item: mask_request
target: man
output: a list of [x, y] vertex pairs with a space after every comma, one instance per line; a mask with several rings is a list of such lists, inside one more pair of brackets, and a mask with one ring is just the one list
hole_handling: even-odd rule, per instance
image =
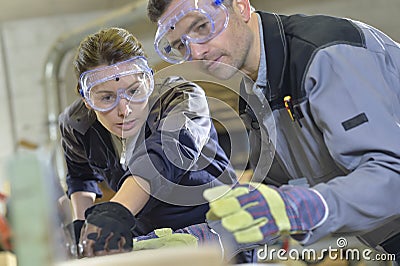
[[[171, 63], [179, 63], [192, 60], [207, 60], [204, 65], [208, 71], [218, 78], [229, 79], [239, 70], [249, 76], [256, 84], [240, 96], [247, 102], [241, 110], [244, 117], [251, 118], [251, 146], [253, 155], [262, 154], [258, 149], [265, 140], [260, 132], [269, 128], [268, 119], [259, 115], [264, 99], [268, 100], [276, 126], [275, 156], [270, 169], [262, 173], [265, 177], [265, 183], [280, 186], [259, 185], [255, 187], [239, 186], [221, 198], [210, 203], [209, 220], [220, 219], [224, 228], [233, 233], [238, 242], [266, 242], [274, 236], [288, 233], [304, 244], [311, 244], [330, 234], [345, 234], [356, 235], [366, 244], [393, 254], [400, 260], [400, 135], [400, 46], [383, 33], [364, 23], [335, 17], [294, 15], [287, 16], [252, 10], [249, 0], [148, 0], [148, 16], [154, 22], [159, 22], [155, 40], [155, 48], [162, 58]], [[212, 189], [203, 195], [211, 201], [216, 191]], [[254, 167], [260, 156], [252, 156]], [[234, 66], [227, 71], [223, 64]], [[259, 161], [257, 168], [264, 163]]]

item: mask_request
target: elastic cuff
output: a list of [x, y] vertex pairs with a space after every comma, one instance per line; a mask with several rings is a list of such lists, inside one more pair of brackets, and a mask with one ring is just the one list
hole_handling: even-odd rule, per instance
[[322, 202], [325, 208], [325, 212], [323, 218], [310, 230], [313, 230], [317, 228], [323, 224], [327, 219], [329, 215], [329, 208], [325, 200], [321, 194], [316, 190], [311, 188], [310, 190], [316, 193]]

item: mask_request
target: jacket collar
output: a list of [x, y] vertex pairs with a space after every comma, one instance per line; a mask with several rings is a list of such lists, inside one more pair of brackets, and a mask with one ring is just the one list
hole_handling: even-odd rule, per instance
[[76, 130], [81, 134], [84, 135], [90, 127], [94, 124], [97, 119], [95, 114], [94, 112], [87, 109], [82, 99], [77, 99], [69, 108], [70, 112], [69, 119], [69, 124]]

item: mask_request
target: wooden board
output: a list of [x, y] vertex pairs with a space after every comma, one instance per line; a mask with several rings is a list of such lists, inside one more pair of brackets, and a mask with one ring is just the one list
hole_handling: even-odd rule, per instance
[[58, 263], [54, 266], [129, 266], [161, 266], [209, 266], [225, 266], [226, 264], [221, 261], [222, 256], [218, 248], [209, 247], [193, 248], [184, 247], [180, 248], [166, 248], [151, 250], [134, 251], [134, 252], [119, 254], [90, 258], [86, 258]]
[[0, 265], [3, 266], [17, 266], [16, 256], [12, 253], [4, 251], [0, 252]]

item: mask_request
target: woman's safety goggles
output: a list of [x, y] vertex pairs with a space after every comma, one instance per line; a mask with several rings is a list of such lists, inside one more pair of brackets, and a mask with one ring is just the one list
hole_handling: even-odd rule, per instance
[[229, 13], [225, 6], [222, 4], [223, 0], [183, 0], [178, 5], [159, 20], [154, 45], [157, 52], [165, 61], [175, 64], [190, 60], [191, 51], [188, 43], [204, 43], [215, 37], [219, 34], [227, 27], [229, 19]]
[[148, 99], [153, 90], [154, 86], [153, 74], [152, 69], [148, 66], [146, 58], [141, 56], [137, 56], [125, 61], [111, 65], [87, 71], [81, 74], [79, 82], [80, 84], [80, 92], [90, 106], [96, 111], [105, 112], [115, 108], [121, 99], [123, 98], [131, 102], [142, 102]]

